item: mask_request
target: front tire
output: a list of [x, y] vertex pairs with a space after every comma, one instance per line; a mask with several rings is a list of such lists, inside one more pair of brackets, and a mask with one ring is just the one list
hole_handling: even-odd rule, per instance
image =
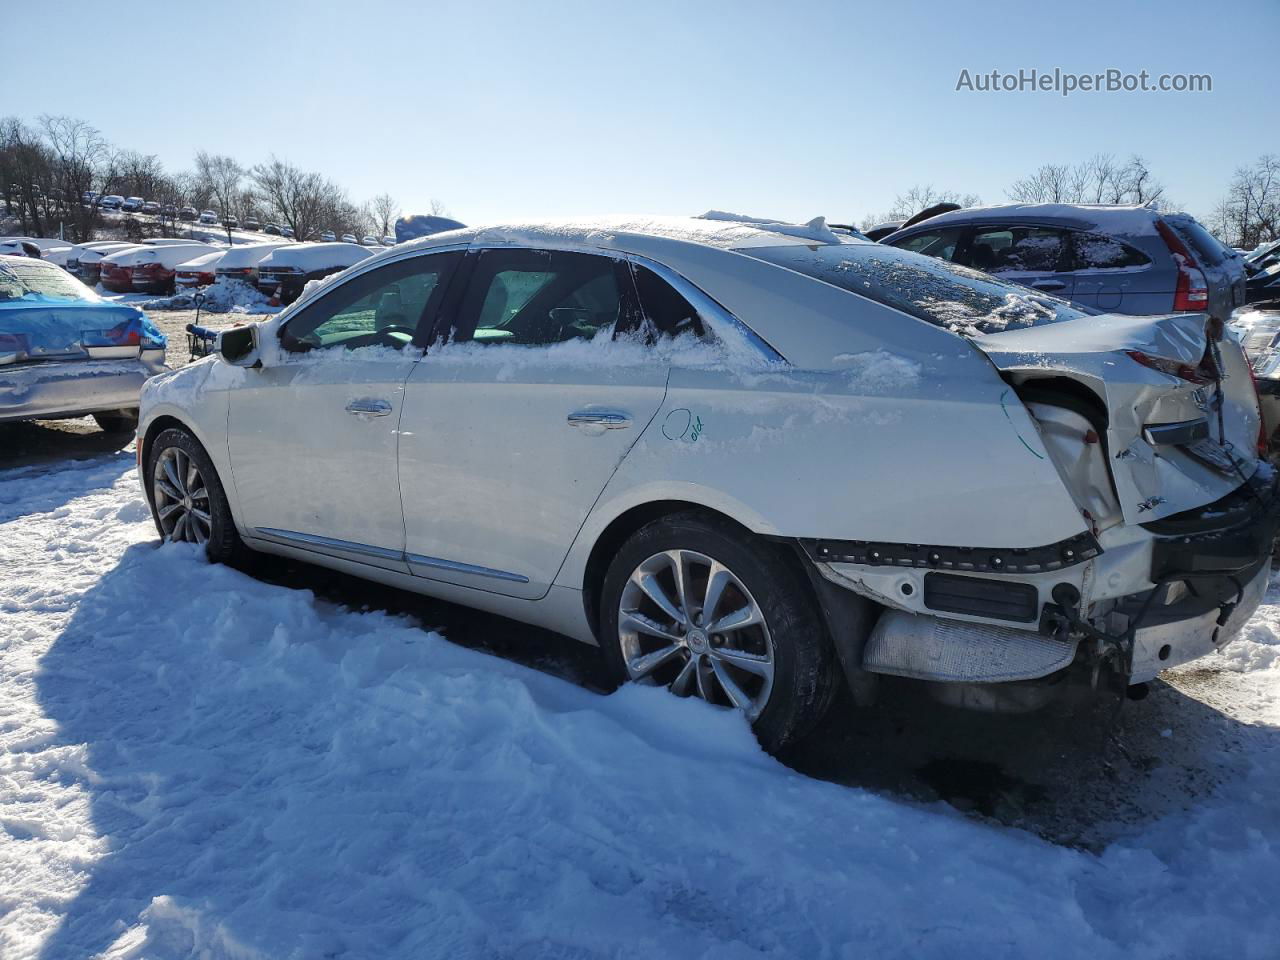
[[170, 428], [161, 432], [151, 444], [146, 465], [146, 488], [156, 526], [162, 540], [166, 542], [190, 542], [204, 545], [209, 559], [214, 562], [230, 563], [242, 559], [245, 549], [236, 529], [225, 493], [211, 459], [197, 439], [184, 429]]
[[746, 715], [763, 747], [773, 753], [810, 732], [828, 711], [839, 685], [834, 651], [800, 571], [783, 549], [753, 539], [729, 524], [691, 513], [659, 518], [639, 530], [622, 546], [605, 576], [600, 600], [601, 648], [617, 679], [666, 686], [678, 696], [696, 696], [718, 705], [737, 708]]

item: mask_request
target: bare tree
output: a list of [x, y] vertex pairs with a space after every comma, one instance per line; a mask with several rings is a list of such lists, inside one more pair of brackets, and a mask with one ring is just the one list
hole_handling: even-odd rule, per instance
[[888, 212], [876, 215], [869, 215], [863, 218], [861, 225], [865, 230], [887, 221], [900, 221], [908, 219], [922, 210], [943, 202], [953, 202], [962, 207], [976, 206], [982, 202], [976, 194], [963, 194], [949, 190], [937, 190], [931, 185], [921, 185], [917, 184], [897, 196]]
[[1159, 204], [1164, 196], [1164, 186], [1156, 179], [1141, 156], [1133, 155], [1126, 163], [1118, 163], [1111, 154], [1097, 154], [1085, 161], [1075, 164], [1045, 164], [1028, 177], [1017, 179], [1006, 192], [1011, 200], [1026, 203]]
[[391, 234], [394, 223], [400, 212], [399, 203], [390, 194], [384, 193], [373, 198], [367, 206], [375, 234], [380, 238]]
[[447, 217], [451, 215], [444, 202], [436, 198], [432, 198], [430, 202], [430, 215], [443, 216]]
[[344, 205], [350, 206], [341, 188], [318, 173], [305, 171], [287, 162], [273, 157], [270, 162], [253, 167], [250, 172], [256, 197], [264, 210], [275, 220], [291, 228], [298, 240], [307, 240], [327, 227], [338, 228], [334, 221]]
[[81, 200], [86, 193], [101, 186], [104, 164], [110, 152], [110, 146], [98, 130], [82, 120], [64, 116], [42, 115], [39, 121], [54, 162], [54, 175], [57, 188], [64, 199], [68, 238], [81, 242], [91, 241], [97, 218], [97, 208], [94, 204], [82, 205]]
[[213, 155], [200, 150], [195, 157], [196, 176], [208, 190], [209, 194], [218, 206], [222, 216], [238, 215], [238, 203], [242, 194], [241, 186], [245, 176], [245, 170], [234, 158], [224, 155]]
[[1236, 246], [1251, 248], [1266, 241], [1280, 238], [1280, 156], [1267, 153], [1250, 166], [1238, 168], [1228, 188], [1227, 194], [1219, 203], [1209, 219], [1209, 226], [1219, 237]]
[[0, 119], [0, 177], [4, 182], [4, 194], [7, 211], [18, 219], [21, 233], [40, 236], [46, 231], [40, 200], [51, 177], [51, 156], [38, 132], [15, 117]]

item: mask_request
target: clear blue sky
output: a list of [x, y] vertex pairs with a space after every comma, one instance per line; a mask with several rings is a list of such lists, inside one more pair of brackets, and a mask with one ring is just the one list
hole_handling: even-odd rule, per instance
[[[790, 220], [823, 215], [836, 222], [887, 208], [895, 194], [916, 183], [976, 193], [989, 203], [1002, 201], [1007, 184], [1046, 162], [1079, 161], [1097, 152], [1143, 153], [1172, 196], [1192, 212], [1206, 216], [1237, 166], [1280, 149], [1280, 110], [1274, 86], [1280, 28], [1280, 0], [1217, 4], [1201, 2], [1102, 3], [751, 2], [553, 2], [263, 2], [214, 2], [116, 5], [77, 2], [5, 4], [3, 114], [67, 113], [90, 121], [118, 145], [157, 154], [170, 170], [188, 168], [197, 149], [231, 154], [248, 164], [275, 154], [340, 181], [357, 202], [386, 190], [414, 209], [437, 197], [466, 222], [606, 212], [696, 213], [712, 207]], [[1084, 73], [1107, 69], [1212, 74], [1212, 94], [956, 93], [959, 72], [1034, 68]]]

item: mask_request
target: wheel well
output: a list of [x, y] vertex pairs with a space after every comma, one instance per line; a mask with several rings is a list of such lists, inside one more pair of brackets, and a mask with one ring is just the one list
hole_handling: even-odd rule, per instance
[[586, 617], [594, 634], [598, 632], [598, 621], [600, 593], [610, 562], [628, 538], [650, 522], [669, 515], [695, 513], [708, 519], [734, 527], [746, 537], [756, 536], [751, 530], [728, 515], [696, 503], [674, 500], [664, 500], [643, 504], [627, 510], [612, 521], [598, 537], [590, 552], [584, 573], [582, 594]]
[[165, 429], [177, 427], [191, 433], [190, 429], [181, 421], [175, 417], [168, 415], [163, 415], [156, 418], [148, 427], [139, 451], [139, 472], [144, 476], [152, 443], [155, 437]]

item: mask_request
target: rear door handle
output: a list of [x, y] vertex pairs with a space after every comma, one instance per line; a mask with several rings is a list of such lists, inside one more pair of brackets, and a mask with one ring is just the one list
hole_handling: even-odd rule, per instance
[[620, 429], [629, 427], [632, 422], [631, 415], [618, 411], [594, 410], [583, 410], [568, 414], [567, 421], [569, 425], [581, 428], [592, 427], [602, 429]]
[[349, 402], [345, 408], [347, 412], [353, 415], [362, 416], [380, 417], [389, 415], [392, 411], [392, 406], [389, 402], [379, 399], [355, 399]]
[[1058, 280], [1036, 280], [1031, 285], [1033, 288], [1047, 292], [1061, 290], [1066, 287], [1066, 283]]

